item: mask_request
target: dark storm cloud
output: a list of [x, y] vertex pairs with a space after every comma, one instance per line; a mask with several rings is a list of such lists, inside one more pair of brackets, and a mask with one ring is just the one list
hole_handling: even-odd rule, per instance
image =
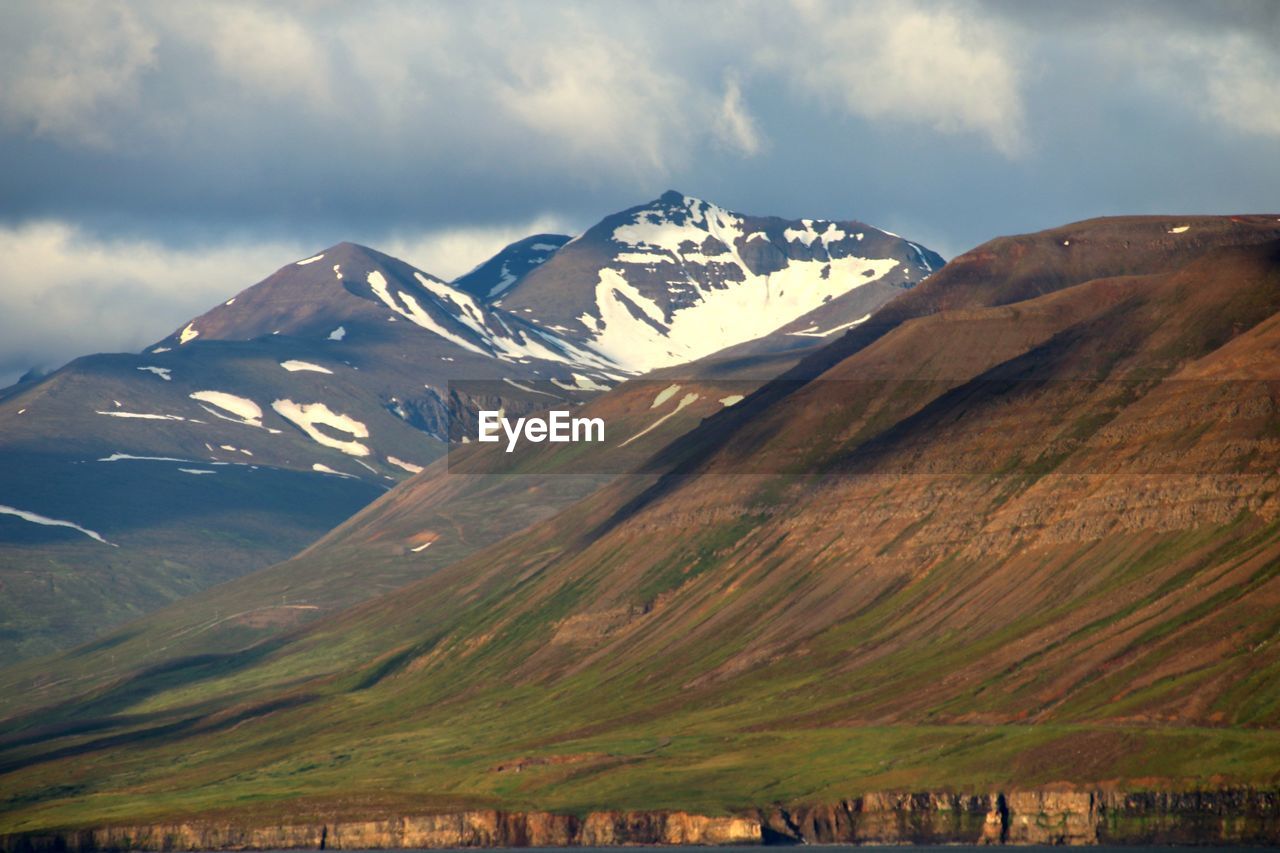
[[[1131, 212], [1228, 212], [1276, 209], [1280, 198], [1280, 5], [1272, 2], [825, 2], [814, 0], [638, 5], [537, 2], [438, 3], [32, 2], [0, 9], [0, 237], [9, 261], [0, 280], [0, 366], [57, 361], [90, 348], [138, 346], [299, 254], [347, 238], [398, 251], [439, 274], [456, 274], [523, 229], [575, 229], [672, 186], [746, 212], [862, 219], [922, 241], [949, 256], [997, 234], [1032, 230], [1090, 216]], [[67, 339], [67, 329], [102, 316], [97, 337]]]

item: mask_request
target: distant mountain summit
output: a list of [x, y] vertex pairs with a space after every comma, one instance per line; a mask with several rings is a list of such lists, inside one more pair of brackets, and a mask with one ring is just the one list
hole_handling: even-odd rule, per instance
[[500, 297], [529, 272], [546, 261], [571, 238], [565, 235], [538, 234], [523, 239], [509, 245], [496, 255], [462, 276], [453, 281], [453, 286], [483, 301], [490, 301]]
[[[351, 243], [341, 243], [318, 254], [286, 266], [268, 278], [182, 326], [157, 346], [162, 353], [198, 340], [255, 340], [278, 335], [337, 344], [336, 351], [361, 341], [385, 341], [403, 337], [399, 329], [407, 329], [417, 350], [424, 345], [442, 350], [441, 360], [452, 361], [465, 356], [499, 360], [515, 366], [545, 361], [542, 371], [506, 366], [506, 373], [552, 379], [558, 371], [571, 378], [564, 368], [599, 369], [610, 366], [590, 352], [579, 350], [569, 341], [532, 324], [528, 319], [481, 303], [469, 293], [381, 252]], [[470, 369], [449, 368], [437, 371], [452, 377], [475, 378]], [[388, 323], [407, 322], [407, 326], [393, 330]]]
[[698, 359], [725, 348], [774, 335], [772, 346], [790, 348], [795, 337], [822, 338], [850, 327], [883, 302], [942, 267], [943, 258], [916, 243], [856, 221], [796, 220], [742, 215], [671, 190], [655, 200], [606, 217], [506, 288], [497, 304], [511, 312], [530, 314], [538, 325], [601, 355], [623, 372], [634, 374]]

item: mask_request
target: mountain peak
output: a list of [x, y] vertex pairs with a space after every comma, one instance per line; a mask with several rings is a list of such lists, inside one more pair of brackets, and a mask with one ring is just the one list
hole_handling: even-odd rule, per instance
[[920, 246], [866, 225], [813, 219], [791, 220], [734, 213], [710, 202], [669, 189], [657, 199], [608, 215], [532, 271], [501, 286], [501, 306], [508, 311], [533, 314], [550, 329], [570, 334], [629, 374], [693, 361], [732, 346], [765, 337], [792, 323], [800, 324], [779, 333], [786, 337], [819, 339], [850, 327], [882, 303], [942, 267], [942, 259]]
[[335, 263], [345, 263], [359, 260], [383, 264], [398, 260], [391, 256], [365, 245], [349, 241], [342, 241], [328, 247], [313, 255], [300, 259], [289, 266], [306, 266], [324, 260], [331, 266]]
[[452, 286], [484, 301], [496, 300], [507, 292], [524, 276], [545, 262], [571, 239], [565, 235], [541, 233], [529, 236], [508, 245], [495, 255], [453, 281]]
[[315, 254], [289, 262], [269, 276], [192, 320], [159, 343], [166, 348], [183, 345], [195, 340], [246, 340], [282, 334], [324, 339], [338, 328], [348, 326], [361, 315], [382, 315], [381, 308], [369, 313], [377, 295], [371, 288], [373, 280], [398, 282], [411, 289], [433, 285], [444, 286], [441, 280], [383, 252], [349, 241], [341, 241]]

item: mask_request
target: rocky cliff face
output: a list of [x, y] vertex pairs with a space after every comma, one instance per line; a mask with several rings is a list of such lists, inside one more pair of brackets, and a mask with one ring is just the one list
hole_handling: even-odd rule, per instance
[[319, 849], [428, 849], [469, 847], [526, 847], [605, 846], [641, 844], [684, 845], [759, 844], [762, 823], [755, 817], [712, 817], [676, 812], [592, 812], [583, 817], [545, 812], [510, 812], [479, 810], [445, 814], [402, 817], [385, 820], [258, 826], [221, 822], [197, 822], [115, 827], [73, 832], [7, 836], [0, 840], [0, 848], [9, 853], [128, 850], [163, 851]]
[[705, 816], [676, 811], [593, 812], [586, 815], [482, 810], [366, 821], [256, 826], [227, 822], [185, 822], [0, 837], [0, 849], [7, 853], [95, 853], [99, 851], [176, 851], [318, 849], [431, 849], [469, 847], [591, 847], [627, 845], [884, 844], [1083, 845], [1112, 844], [1273, 844], [1280, 841], [1280, 791], [1228, 789], [1190, 792], [1141, 792], [1032, 790], [972, 795], [945, 793], [872, 793], [826, 805], [777, 806], [738, 816]]
[[976, 795], [933, 793], [899, 794], [871, 794], [830, 805], [777, 808], [761, 813], [762, 836], [766, 842], [881, 844], [939, 844], [950, 843], [1036, 845], [1274, 843], [1280, 836], [1280, 799], [1275, 791], [1230, 789], [1217, 791], [1175, 792], [1144, 792], [1032, 790]]

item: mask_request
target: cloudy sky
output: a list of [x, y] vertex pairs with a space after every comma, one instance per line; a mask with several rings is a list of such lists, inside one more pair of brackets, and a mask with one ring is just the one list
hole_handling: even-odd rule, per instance
[[824, 2], [818, 0], [627, 4], [588, 2], [221, 2], [8, 0], [0, 15], [0, 385], [33, 365], [54, 366], [79, 353], [138, 348], [293, 259], [346, 238], [373, 245], [446, 278], [462, 273], [508, 241], [537, 230], [579, 231], [606, 214], [675, 188], [743, 212], [863, 220], [924, 243], [949, 257], [992, 237], [1106, 214], [1275, 212], [1280, 206], [1280, 2]]

